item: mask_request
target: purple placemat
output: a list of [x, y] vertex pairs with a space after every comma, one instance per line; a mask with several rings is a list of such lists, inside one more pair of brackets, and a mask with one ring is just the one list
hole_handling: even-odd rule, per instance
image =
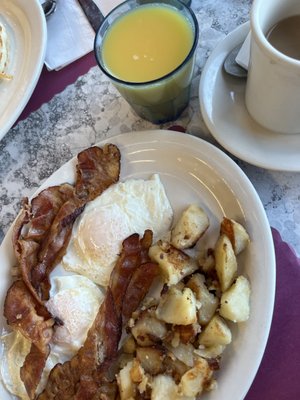
[[16, 122], [25, 119], [32, 112], [38, 109], [41, 105], [50, 101], [54, 95], [59, 93], [65, 89], [70, 84], [74, 83], [78, 77], [88, 72], [91, 67], [96, 65], [96, 62], [93, 51], [78, 60], [58, 71], [48, 71], [45, 66], [44, 66], [36, 87], [29, 101], [20, 116]]
[[278, 231], [272, 228], [276, 257], [276, 289], [273, 319], [269, 338], [263, 359], [255, 379], [245, 399], [246, 400], [296, 400], [300, 399], [300, 260], [296, 255], [291, 247], [287, 243], [283, 242]]

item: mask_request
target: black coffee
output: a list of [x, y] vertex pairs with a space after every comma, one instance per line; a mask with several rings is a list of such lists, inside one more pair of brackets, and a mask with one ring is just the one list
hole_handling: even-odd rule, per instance
[[279, 51], [288, 56], [295, 59], [300, 60], [300, 15], [296, 15], [284, 19], [275, 24], [269, 31], [266, 36], [271, 45]]

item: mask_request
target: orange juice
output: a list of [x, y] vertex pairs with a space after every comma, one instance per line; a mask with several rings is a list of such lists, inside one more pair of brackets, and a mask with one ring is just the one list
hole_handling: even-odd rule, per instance
[[95, 39], [95, 55], [99, 66], [139, 116], [154, 123], [162, 123], [176, 119], [188, 105], [195, 58], [195, 52], [198, 39], [198, 25], [194, 13], [179, 0], [126, 0], [108, 14], [97, 32]]
[[190, 23], [185, 16], [184, 16], [174, 8], [157, 3], [157, 4], [144, 5], [119, 17], [110, 28], [107, 32], [102, 44], [102, 55], [105, 66], [112, 75], [124, 81], [131, 82], [145, 82], [157, 79], [171, 72], [183, 62], [192, 48], [194, 38], [194, 34]]

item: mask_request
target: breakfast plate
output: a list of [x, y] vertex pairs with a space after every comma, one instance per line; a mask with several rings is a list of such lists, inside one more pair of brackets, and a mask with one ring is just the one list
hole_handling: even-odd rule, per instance
[[[174, 211], [175, 220], [185, 207], [192, 203], [197, 203], [205, 209], [210, 221], [209, 233], [203, 237], [203, 246], [213, 246], [219, 231], [220, 222], [224, 216], [232, 218], [244, 225], [249, 233], [251, 241], [245, 252], [239, 256], [239, 264], [242, 273], [249, 278], [252, 287], [251, 304], [251, 315], [248, 321], [232, 327], [234, 341], [222, 357], [221, 370], [217, 375], [218, 385], [217, 389], [200, 397], [204, 399], [216, 400], [221, 398], [225, 400], [242, 400], [250, 387], [260, 364], [268, 338], [272, 318], [275, 287], [275, 259], [272, 235], [264, 209], [257, 193], [249, 180], [239, 167], [224, 153], [212, 145], [191, 135], [171, 131], [155, 130], [128, 133], [110, 138], [98, 144], [100, 146], [108, 142], [116, 144], [121, 151], [121, 181], [131, 178], [147, 178], [154, 173], [158, 173]], [[9, 229], [0, 249], [1, 270], [0, 277], [1, 310], [6, 293], [11, 280], [9, 270], [14, 263], [14, 257], [11, 244], [12, 227]], [[38, 190], [65, 182], [73, 183], [75, 178], [75, 168], [76, 160], [72, 159], [55, 172]], [[7, 400], [12, 398], [0, 384], [0, 399]], [[0, 333], [7, 329], [3, 316], [1, 311], [0, 323]]]
[[2, 0], [0, 4], [0, 21], [6, 28], [9, 41], [9, 64], [6, 72], [14, 77], [10, 80], [0, 80], [0, 141], [15, 122], [25, 107], [36, 85], [42, 69], [45, 55], [47, 30], [45, 18], [41, 7], [38, 0]]
[[255, 122], [248, 113], [244, 102], [246, 80], [229, 76], [223, 69], [223, 63], [227, 55], [231, 50], [244, 41], [249, 31], [249, 23], [247, 22], [230, 33], [213, 51], [208, 59], [201, 76], [199, 91], [200, 106], [205, 123], [216, 140], [227, 150], [241, 159], [259, 167], [275, 170], [294, 171], [300, 171], [300, 134], [280, 134], [266, 129]]

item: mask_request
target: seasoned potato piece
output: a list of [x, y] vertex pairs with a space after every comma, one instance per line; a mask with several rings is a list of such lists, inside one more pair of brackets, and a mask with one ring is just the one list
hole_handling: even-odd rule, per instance
[[195, 341], [197, 335], [201, 330], [201, 326], [197, 323], [193, 323], [195, 324], [187, 325], [177, 325], [173, 327], [174, 335], [174, 336], [178, 334], [179, 341], [183, 343], [183, 344], [192, 343]]
[[133, 354], [125, 353], [121, 353], [119, 357], [118, 358], [118, 365], [119, 369], [121, 369], [125, 367], [128, 363], [128, 362], [133, 360], [134, 356]]
[[165, 357], [165, 353], [162, 349], [152, 346], [150, 347], [138, 347], [136, 350], [136, 357], [137, 357], [146, 373], [148, 373], [152, 375], [156, 375], [162, 372], [163, 372], [163, 364], [162, 364]]
[[117, 382], [119, 390], [121, 400], [127, 400], [131, 398], [135, 399], [136, 387], [131, 378], [131, 370], [133, 365], [133, 361], [129, 361], [126, 366], [120, 370], [118, 375], [117, 376]]
[[207, 273], [209, 273], [215, 269], [215, 261], [214, 250], [210, 248], [209, 248], [204, 251], [203, 249], [199, 254], [198, 261], [199, 268], [202, 272]]
[[174, 286], [171, 287], [161, 298], [158, 306], [156, 310], [156, 314], [157, 318], [168, 323], [179, 325], [188, 325], [197, 322], [197, 316], [196, 301], [195, 296], [191, 289], [187, 288], [181, 290]]
[[167, 372], [168, 374], [172, 376], [176, 383], [176, 384], [179, 383], [182, 376], [190, 367], [178, 359], [172, 354], [174, 353], [169, 352], [167, 356], [164, 360], [163, 366], [164, 368], [164, 372], [168, 371]]
[[251, 292], [249, 280], [243, 276], [239, 276], [233, 284], [227, 291], [223, 293], [221, 298], [220, 315], [234, 322], [241, 322], [245, 321], [249, 318], [250, 312], [250, 294]]
[[175, 247], [164, 241], [160, 241], [155, 245], [151, 246], [149, 250], [149, 255], [152, 260], [158, 263], [160, 269], [165, 281], [169, 286], [173, 284], [177, 284], [181, 279], [197, 270], [198, 266], [196, 261], [183, 252], [175, 248]]
[[221, 224], [221, 234], [226, 234], [230, 241], [231, 241], [235, 254], [237, 255], [243, 251], [247, 246], [250, 241], [250, 240], [249, 236], [245, 228], [240, 224], [232, 219], [224, 218]]
[[122, 350], [125, 352], [123, 353], [132, 354], [135, 352], [136, 346], [135, 341], [132, 335], [129, 335], [124, 341], [122, 346]]
[[230, 343], [232, 339], [232, 335], [230, 330], [225, 321], [221, 317], [216, 314], [206, 326], [200, 334], [199, 339], [199, 343], [204, 346], [209, 347], [219, 345], [226, 345]]
[[155, 344], [160, 341], [165, 337], [167, 333], [167, 329], [165, 323], [159, 320], [153, 316], [148, 313], [144, 313], [137, 321], [131, 330], [132, 334], [137, 342], [139, 346], [150, 346]]
[[195, 204], [191, 204], [186, 210], [184, 210], [180, 218], [175, 226], [172, 230], [171, 235], [171, 244], [178, 249], [184, 249], [192, 247], [199, 239], [205, 232], [209, 226], [209, 219], [204, 210]]
[[195, 361], [194, 367], [188, 370], [182, 377], [180, 382], [178, 386], [179, 392], [181, 395], [189, 397], [194, 397], [202, 393], [206, 385], [208, 385], [212, 377], [212, 372], [207, 361], [200, 357]]
[[192, 276], [189, 280], [186, 286], [192, 290], [195, 295], [197, 300], [201, 303], [201, 307], [198, 311], [198, 322], [202, 325], [206, 325], [211, 319], [215, 313], [218, 306], [219, 301], [217, 297], [212, 293], [208, 290], [205, 284], [205, 279], [204, 275], [197, 273]]
[[130, 371], [130, 375], [132, 382], [140, 384], [145, 378], [145, 372], [140, 362], [140, 361], [135, 358], [132, 362], [132, 366]]
[[184, 363], [186, 366], [191, 367], [194, 365], [194, 346], [191, 344], [187, 344], [179, 343], [179, 345], [175, 347], [173, 347], [169, 345], [166, 346], [169, 351], [180, 361]]
[[171, 376], [165, 375], [160, 374], [153, 378], [152, 384], [151, 385], [152, 389], [151, 396], [151, 400], [174, 400], [178, 398], [178, 388], [175, 382]]
[[234, 280], [236, 276], [237, 272], [237, 262], [235, 254], [231, 243], [228, 237], [223, 233], [218, 239], [215, 248], [215, 266], [220, 285], [222, 292], [226, 291], [230, 287]]
[[215, 345], [210, 347], [206, 347], [202, 345], [201, 344], [199, 348], [194, 350], [194, 353], [204, 358], [211, 359], [212, 359], [216, 358], [222, 354], [226, 347], [225, 345]]

